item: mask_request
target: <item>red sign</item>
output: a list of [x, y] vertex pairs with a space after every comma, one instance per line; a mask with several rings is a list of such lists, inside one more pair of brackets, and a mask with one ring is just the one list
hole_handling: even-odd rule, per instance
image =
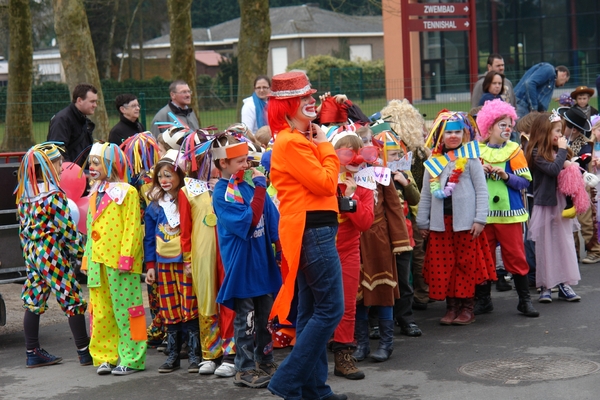
[[469, 15], [470, 8], [468, 3], [431, 3], [427, 4], [421, 3], [410, 3], [408, 6], [409, 15], [414, 16], [465, 16]]
[[464, 31], [469, 30], [470, 24], [469, 19], [463, 18], [453, 18], [449, 19], [424, 19], [408, 20], [408, 27], [410, 31]]

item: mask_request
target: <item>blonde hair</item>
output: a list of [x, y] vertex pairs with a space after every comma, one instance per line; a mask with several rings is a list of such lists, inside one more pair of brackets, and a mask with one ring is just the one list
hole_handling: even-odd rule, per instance
[[266, 125], [258, 129], [255, 135], [255, 139], [265, 148], [267, 148], [271, 139], [271, 131], [270, 126]]
[[410, 151], [414, 151], [420, 148], [424, 147], [424, 128], [425, 122], [423, 117], [417, 109], [407, 100], [391, 100], [386, 107], [381, 110], [382, 117], [389, 121], [392, 128]]
[[336, 143], [334, 147], [336, 150], [345, 147], [350, 148], [356, 152], [361, 148], [363, 147], [363, 143], [361, 139], [358, 135], [348, 135], [339, 139]]

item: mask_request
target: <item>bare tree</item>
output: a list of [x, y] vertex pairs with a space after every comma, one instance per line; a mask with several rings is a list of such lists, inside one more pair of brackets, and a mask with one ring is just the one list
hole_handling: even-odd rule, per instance
[[[135, 8], [133, 11], [127, 27], [126, 35], [125, 36], [123, 49], [127, 49], [128, 56], [129, 72], [130, 78], [132, 78], [132, 55], [131, 34], [131, 30], [135, 20], [137, 13], [141, 6], [143, 0], [138, 0]], [[122, 73], [124, 58], [124, 53], [123, 51], [120, 61], [118, 77], [119, 83], [122, 79]]]
[[271, 32], [271, 27], [269, 13], [269, 0], [239, 0], [241, 18], [240, 29], [240, 33], [238, 45], [238, 71], [239, 83], [237, 105], [237, 115], [240, 119], [240, 115], [243, 99], [252, 93], [253, 89], [253, 82], [257, 75], [264, 75], [267, 71], [267, 62]]
[[171, 55], [170, 62], [171, 76], [173, 80], [180, 79], [186, 81], [193, 92], [191, 106], [200, 121], [197, 94], [196, 81], [196, 71], [195, 50], [193, 41], [191, 21], [191, 8], [192, 0], [167, 0], [170, 25], [170, 43]]
[[74, 89], [77, 84], [84, 82], [94, 85], [98, 90], [98, 106], [93, 117], [96, 127], [93, 135], [99, 139], [107, 139], [110, 128], [103, 95], [101, 87], [94, 49], [87, 17], [82, 0], [53, 0], [54, 18], [54, 25], [63, 67], [65, 71], [66, 79], [70, 92]]
[[9, 73], [7, 93], [6, 122], [4, 138], [0, 147], [4, 151], [25, 151], [34, 143], [33, 136], [32, 108], [33, 62], [33, 46], [31, 12], [28, 0], [9, 0], [8, 7], [9, 16], [8, 20], [9, 26]]

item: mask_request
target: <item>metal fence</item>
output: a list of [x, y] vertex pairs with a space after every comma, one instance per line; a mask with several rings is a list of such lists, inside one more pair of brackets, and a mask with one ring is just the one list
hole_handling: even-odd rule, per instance
[[[378, 112], [387, 104], [386, 93], [391, 93], [390, 98], [401, 98], [401, 89], [407, 86], [402, 82], [387, 82], [383, 79], [343, 79], [339, 76], [334, 79], [320, 79], [312, 84], [319, 90], [318, 95], [328, 91], [334, 93], [344, 93], [368, 115]], [[222, 130], [238, 120], [235, 107], [237, 88], [225, 86], [211, 85], [197, 87], [195, 93], [199, 102], [199, 118], [202, 126], [215, 125]], [[430, 100], [415, 100], [414, 104], [424, 116], [426, 120], [433, 120], [439, 111], [444, 108], [456, 111], [470, 111], [470, 95], [466, 81], [467, 76], [463, 76], [463, 80], [453, 79], [447, 80], [460, 83], [444, 85], [432, 95], [426, 86], [427, 82], [423, 78], [420, 86], [414, 88], [413, 93], [429, 94]], [[108, 112], [111, 127], [118, 122], [118, 113], [114, 104], [114, 98], [119, 94], [129, 92], [138, 96], [142, 107], [140, 120], [148, 129], [155, 113], [169, 101], [168, 90], [168, 83], [152, 86], [137, 87], [133, 84], [125, 89], [121, 88], [103, 88], [106, 108]], [[53, 84], [34, 88], [33, 101], [34, 139], [39, 142], [45, 140], [50, 119], [55, 113], [68, 105], [70, 101], [70, 95], [65, 85]], [[588, 71], [586, 81], [583, 81], [584, 76], [572, 77], [570, 82], [577, 82], [555, 90], [553, 98], [557, 99], [563, 92], [571, 92], [577, 84], [595, 87], [595, 73], [592, 77]], [[5, 130], [4, 121], [6, 106], [6, 96], [0, 96], [0, 138], [2, 138]], [[598, 99], [594, 98], [590, 103], [595, 106]], [[557, 102], [553, 101], [550, 107], [557, 107]], [[518, 83], [513, 79], [513, 86]]]

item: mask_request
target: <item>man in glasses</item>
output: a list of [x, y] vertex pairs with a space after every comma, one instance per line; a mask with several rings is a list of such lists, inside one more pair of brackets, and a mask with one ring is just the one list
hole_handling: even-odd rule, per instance
[[195, 130], [199, 128], [199, 122], [193, 110], [190, 106], [193, 93], [186, 82], [182, 80], [176, 80], [170, 84], [169, 88], [170, 94], [170, 102], [164, 107], [157, 112], [152, 122], [150, 130], [156, 138], [160, 132], [161, 133], [168, 127], [160, 128], [154, 123], [159, 122], [172, 122], [167, 113], [172, 112], [178, 119], [181, 124], [187, 127], [191, 130]]
[[131, 94], [121, 94], [116, 97], [115, 102], [116, 107], [120, 115], [120, 121], [110, 130], [108, 141], [119, 146], [128, 138], [138, 133], [145, 131], [144, 127], [139, 120], [140, 109], [140, 105], [135, 95]]

